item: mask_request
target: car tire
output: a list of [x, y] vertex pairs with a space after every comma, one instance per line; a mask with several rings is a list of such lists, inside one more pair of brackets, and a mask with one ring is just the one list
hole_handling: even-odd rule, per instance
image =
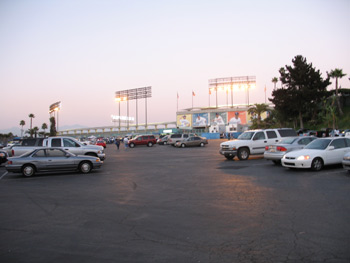
[[166, 145], [167, 145], [167, 144], [166, 140], [163, 144]]
[[91, 172], [92, 168], [92, 164], [91, 163], [87, 161], [84, 161], [80, 163], [79, 167], [79, 171], [82, 173], [86, 174], [90, 172]]
[[154, 146], [153, 145], [153, 143], [152, 142], [148, 142], [147, 146], [150, 147]]
[[237, 156], [239, 159], [240, 160], [247, 160], [249, 158], [250, 152], [249, 154], [249, 149], [244, 147], [245, 148], [240, 148], [238, 151]]
[[281, 163], [281, 161], [279, 160], [272, 160], [272, 162], [276, 165], [280, 165]]
[[235, 156], [233, 155], [225, 155], [225, 158], [228, 160], [233, 160]]
[[315, 158], [314, 158], [311, 164], [311, 170], [316, 171], [320, 171], [323, 167], [324, 166], [323, 161], [321, 158], [317, 157]]
[[182, 148], [185, 148], [186, 146], [183, 142], [181, 145]]
[[202, 141], [200, 144], [200, 147], [204, 147], [204, 143]]
[[22, 169], [22, 174], [26, 177], [30, 177], [35, 175], [36, 170], [34, 166], [30, 164], [27, 164], [23, 166]]
[[135, 146], [135, 144], [134, 143], [130, 143], [129, 147], [130, 145], [130, 148], [134, 148]]

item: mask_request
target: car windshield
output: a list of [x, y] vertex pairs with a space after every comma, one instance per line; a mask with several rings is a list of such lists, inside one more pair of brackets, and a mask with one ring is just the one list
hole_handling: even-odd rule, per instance
[[315, 149], [322, 150], [326, 149], [332, 140], [330, 139], [317, 139], [313, 141], [306, 146], [305, 149]]
[[284, 138], [286, 139], [282, 139], [280, 143], [281, 144], [291, 144], [297, 140], [299, 138]]
[[240, 136], [239, 134], [238, 140], [251, 140], [251, 139], [255, 133], [256, 132], [246, 132], [242, 133]]

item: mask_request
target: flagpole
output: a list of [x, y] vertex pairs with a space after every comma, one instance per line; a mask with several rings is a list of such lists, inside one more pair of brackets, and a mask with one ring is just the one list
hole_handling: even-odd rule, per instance
[[179, 96], [177, 92], [177, 94], [177, 113], [178, 111], [178, 104]]
[[193, 94], [194, 94], [192, 89], [192, 110], [193, 108]]

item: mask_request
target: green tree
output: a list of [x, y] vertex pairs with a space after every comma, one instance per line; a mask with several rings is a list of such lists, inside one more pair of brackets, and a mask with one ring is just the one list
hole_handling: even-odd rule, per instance
[[25, 121], [23, 120], [21, 120], [19, 125], [22, 127], [21, 130], [21, 137], [23, 137], [23, 128], [25, 124]]
[[330, 73], [327, 72], [330, 78], [335, 78], [336, 82], [335, 81], [336, 88], [335, 86], [336, 94], [336, 99], [337, 105], [340, 115], [343, 115], [343, 111], [342, 111], [339, 98], [338, 89], [338, 79], [340, 79], [345, 76], [347, 75], [341, 71], [343, 70], [341, 69], [337, 69], [337, 68], [333, 70], [332, 69]]
[[257, 121], [256, 122], [256, 128], [261, 128], [261, 117], [262, 113], [267, 112], [268, 110], [268, 105], [263, 103], [264, 104], [255, 104], [249, 108], [247, 112], [253, 117], [253, 122]]
[[41, 128], [42, 128], [44, 132], [43, 131], [44, 138], [45, 136], [45, 131], [48, 127], [46, 123], [43, 123]]
[[39, 129], [36, 125], [32, 130], [33, 135], [34, 133], [35, 138], [37, 138], [37, 133], [39, 130]]
[[276, 90], [276, 85], [278, 81], [278, 79], [279, 78], [276, 77], [272, 78], [272, 82], [274, 83], [274, 90]]
[[29, 113], [30, 123], [30, 130], [29, 128], [30, 133], [30, 137], [33, 137], [32, 120], [34, 117], [35, 119], [35, 115], [31, 113], [30, 115]]
[[57, 133], [56, 128], [56, 124], [55, 117], [51, 117], [50, 120], [50, 136], [56, 136]]
[[279, 70], [280, 74], [280, 79], [283, 85], [282, 89], [275, 90], [272, 94], [273, 98], [268, 100], [275, 104], [276, 110], [281, 111], [285, 117], [296, 119], [299, 121], [300, 128], [304, 128], [304, 117], [312, 118], [309, 116], [315, 116], [314, 113], [319, 105], [327, 95], [326, 87], [330, 84], [329, 77], [325, 80], [322, 79], [320, 71], [313, 68], [312, 63], [308, 64], [306, 58], [299, 55], [292, 60], [293, 66], [287, 66], [287, 65]]

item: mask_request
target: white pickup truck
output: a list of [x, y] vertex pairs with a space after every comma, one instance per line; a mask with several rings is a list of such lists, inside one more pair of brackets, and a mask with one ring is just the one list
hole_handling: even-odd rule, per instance
[[237, 139], [221, 143], [219, 152], [223, 155], [229, 160], [231, 160], [236, 156], [241, 160], [247, 160], [250, 155], [254, 155], [263, 154], [265, 150], [265, 147], [270, 145], [275, 144], [280, 141], [284, 137], [289, 137], [298, 136], [294, 129], [287, 128], [282, 128], [278, 129], [252, 130], [243, 132]]
[[11, 147], [9, 155], [12, 156], [18, 156], [33, 150], [37, 148], [44, 147], [50, 147], [61, 148], [70, 152], [77, 155], [87, 155], [99, 157], [103, 161], [105, 158], [104, 148], [102, 146], [92, 145], [84, 145], [74, 138], [70, 137], [47, 137], [49, 138], [33, 139], [28, 139], [28, 141], [24, 140], [21, 145], [15, 145]]

